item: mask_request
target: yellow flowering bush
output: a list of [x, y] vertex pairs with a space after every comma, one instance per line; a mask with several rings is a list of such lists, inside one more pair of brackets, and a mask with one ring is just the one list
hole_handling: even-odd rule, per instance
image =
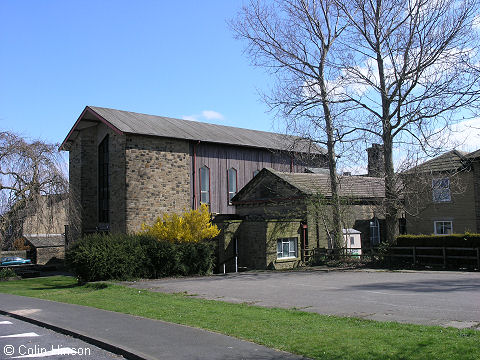
[[162, 217], [158, 217], [154, 224], [150, 226], [142, 223], [142, 234], [150, 235], [160, 240], [164, 240], [172, 242], [198, 242], [205, 239], [211, 239], [219, 234], [219, 228], [211, 223], [210, 213], [207, 205], [202, 204], [200, 209], [184, 211], [183, 215], [165, 213]]

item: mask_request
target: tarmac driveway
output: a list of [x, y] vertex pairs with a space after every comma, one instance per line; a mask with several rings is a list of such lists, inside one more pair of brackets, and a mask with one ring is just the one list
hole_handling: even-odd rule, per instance
[[480, 329], [480, 273], [442, 272], [397, 272], [375, 271], [337, 271], [333, 272], [311, 271], [295, 271], [293, 272], [253, 272], [205, 277], [153, 280], [129, 283], [134, 287], [169, 293], [184, 292], [203, 298], [239, 303], [247, 303], [263, 306], [301, 309], [305, 311], [344, 316], [352, 316], [375, 320], [449, 326]]

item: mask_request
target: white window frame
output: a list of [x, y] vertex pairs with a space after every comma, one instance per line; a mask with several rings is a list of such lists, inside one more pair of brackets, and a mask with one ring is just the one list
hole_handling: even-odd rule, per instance
[[[200, 174], [199, 188], [200, 186], [200, 204], [205, 204], [210, 205], [210, 169], [208, 166], [204, 165], [200, 168], [199, 172]], [[203, 171], [207, 171], [208, 178], [206, 183], [205, 184], [202, 180], [202, 173]], [[209, 199], [206, 202], [202, 201], [205, 196]], [[208, 185], [207, 190], [203, 189], [204, 185]]]
[[[374, 217], [370, 222], [370, 241], [373, 246], [380, 244], [381, 240], [380, 229], [380, 224], [378, 220], [378, 218]], [[376, 232], [374, 235], [374, 231], [376, 230]]]
[[437, 203], [450, 202], [451, 200], [450, 183], [449, 178], [435, 178], [433, 179], [432, 180], [432, 199], [434, 203]]
[[[453, 221], [449, 220], [436, 220], [438, 221], [434, 221], [434, 234], [437, 235], [446, 235], [453, 234]], [[448, 233], [442, 232], [441, 233], [437, 232], [437, 224], [441, 224], [442, 223], [444, 224], [449, 223], [450, 225], [450, 231], [452, 231]], [[441, 228], [445, 229], [443, 224]]]
[[[232, 205], [231, 199], [237, 194], [238, 188], [238, 174], [237, 170], [233, 167], [232, 167], [227, 170], [227, 195], [228, 205]], [[230, 187], [232, 183], [232, 180], [234, 180], [234, 187], [233, 191], [230, 191]], [[231, 178], [231, 174], [235, 175]]]
[[[298, 257], [298, 238], [296, 237], [290, 237], [286, 238], [281, 238], [277, 239], [277, 259], [293, 259]], [[284, 244], [288, 244], [289, 246], [288, 255], [284, 256], [283, 248]], [[279, 244], [280, 246], [281, 251], [279, 251]], [[292, 247], [292, 241], [293, 243], [293, 250]]]

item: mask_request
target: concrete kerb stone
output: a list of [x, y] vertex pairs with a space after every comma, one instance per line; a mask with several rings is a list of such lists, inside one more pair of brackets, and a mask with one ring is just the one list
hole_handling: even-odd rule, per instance
[[0, 314], [33, 324], [65, 335], [73, 337], [100, 348], [130, 360], [155, 360], [144, 354], [133, 353], [131, 350], [125, 349], [119, 346], [111, 344], [102, 339], [92, 337], [78, 331], [61, 327], [42, 321], [34, 319], [21, 315], [6, 311], [0, 309]]

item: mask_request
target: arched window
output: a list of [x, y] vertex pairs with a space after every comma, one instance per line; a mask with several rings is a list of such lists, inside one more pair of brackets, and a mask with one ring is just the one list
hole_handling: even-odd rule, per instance
[[228, 203], [231, 204], [231, 199], [236, 195], [237, 191], [237, 170], [233, 167], [227, 170], [228, 199]]
[[98, 219], [100, 223], [109, 223], [109, 187], [110, 183], [109, 172], [109, 138], [107, 134], [98, 147]]
[[379, 244], [380, 242], [380, 225], [378, 220], [375, 216], [370, 222], [370, 237], [371, 245], [374, 246]]
[[210, 170], [205, 164], [204, 166], [200, 168], [200, 203], [205, 204], [210, 204]]

